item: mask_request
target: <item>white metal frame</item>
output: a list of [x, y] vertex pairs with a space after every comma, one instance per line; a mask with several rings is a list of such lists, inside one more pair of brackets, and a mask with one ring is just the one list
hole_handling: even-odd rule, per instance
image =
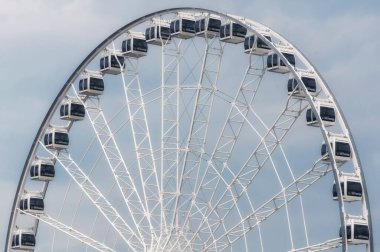
[[[196, 217], [202, 224], [198, 231], [211, 232], [221, 226], [226, 231], [224, 235], [203, 240], [196, 232], [191, 240], [183, 234], [191, 230], [178, 230], [176, 211], [168, 218], [164, 215], [169, 202], [175, 202], [175, 209], [181, 210], [181, 198], [177, 191], [182, 186], [180, 183], [186, 175], [186, 169], [192, 162], [197, 165], [200, 159], [205, 159], [204, 153], [190, 152], [196, 138], [201, 147], [207, 134], [207, 112], [204, 119], [197, 119], [198, 114], [193, 110], [193, 127], [188, 136], [185, 161], [181, 173], [176, 168], [180, 163], [180, 157], [178, 123], [178, 107], [180, 96], [179, 65], [183, 58], [178, 53], [181, 45], [179, 40], [171, 49], [167, 46], [163, 47], [162, 104], [162, 129], [161, 158], [161, 172], [165, 160], [171, 164], [176, 186], [173, 191], [161, 191], [158, 198], [155, 193], [163, 189], [164, 179], [169, 179], [169, 171], [162, 173], [160, 182], [149, 137], [149, 131], [136, 68], [131, 63], [130, 74], [122, 75], [131, 125], [142, 125], [142, 131], [133, 130], [135, 148], [138, 159], [148, 162], [148, 174], [142, 173], [140, 178], [149, 185], [144, 195], [146, 205], [139, 208], [142, 213], [138, 213], [136, 207], [131, 213], [144, 215], [143, 226], [159, 237], [159, 245], [150, 243], [151, 248], [161, 249], [168, 248], [174, 249], [183, 248], [181, 244], [186, 244], [185, 250], [195, 240], [190, 248], [197, 248], [199, 241], [205, 242], [203, 248], [215, 250], [226, 248], [233, 242], [245, 237], [246, 233], [274, 213], [265, 205], [254, 210], [248, 217], [240, 216], [242, 221], [233, 228], [227, 230], [224, 224], [216, 223], [214, 213], [201, 205], [194, 205], [194, 211], [186, 217], [185, 223]], [[235, 139], [221, 135], [219, 140], [220, 144], [208, 159], [207, 169], [210, 175], [217, 175], [215, 181], [205, 176], [197, 186], [197, 190], [211, 191], [212, 186], [225, 186], [225, 192], [220, 198], [226, 197], [223, 214], [215, 216], [219, 218], [228, 214], [231, 208], [237, 204], [236, 195], [244, 194], [244, 190], [238, 193], [231, 191], [234, 183], [244, 187], [250, 184], [265, 162], [272, 162], [271, 154], [279, 145], [294, 122], [305, 108], [304, 103], [308, 103], [315, 113], [317, 107], [312, 95], [307, 91], [301, 79], [302, 73], [292, 66], [281, 53], [281, 47], [285, 46], [291, 48], [297, 59], [297, 65], [300, 61], [307, 70], [314, 73], [320, 90], [335, 106], [336, 122], [352, 147], [352, 155], [351, 160], [356, 174], [360, 174], [363, 186], [362, 213], [361, 217], [369, 225], [370, 235], [367, 251], [373, 251], [372, 226], [367, 192], [363, 172], [355, 146], [347, 124], [334, 97], [323, 79], [309, 62], [297, 49], [281, 36], [268, 28], [254, 21], [236, 16], [222, 14], [208, 10], [192, 8], [177, 8], [154, 13], [132, 22], [113, 34], [97, 47], [82, 63], [69, 79], [57, 97], [41, 126], [30, 152], [20, 179], [9, 224], [5, 251], [10, 251], [12, 234], [15, 229], [18, 214], [17, 203], [22, 196], [29, 168], [35, 157], [37, 148], [44, 146], [40, 142], [49, 126], [55, 112], [71, 87], [72, 82], [83, 72], [88, 64], [108, 46], [110, 42], [137, 25], [146, 22], [154, 16], [180, 12], [204, 12], [219, 16], [247, 27], [249, 31], [256, 34], [264, 41], [269, 42], [257, 31], [268, 30], [277, 43], [267, 43], [284, 62], [303, 90], [305, 95], [303, 100], [291, 97], [276, 123], [263, 135], [261, 144], [256, 149], [238, 174], [232, 173], [228, 166], [228, 156], [233, 149]], [[138, 234], [123, 220], [96, 187], [65, 150], [51, 150], [44, 148], [68, 173], [124, 240], [132, 251], [146, 250], [146, 236], [143, 232]], [[118, 159], [108, 158], [109, 164], [122, 193], [128, 183], [127, 191], [138, 197], [133, 181], [128, 179], [128, 169], [113, 138], [113, 132], [105, 130], [108, 121], [103, 117], [99, 123], [95, 122], [101, 113], [101, 107], [94, 107], [94, 116], [92, 124], [105, 153], [120, 155]], [[248, 67], [247, 74], [242, 82], [244, 98], [248, 94], [252, 99], [242, 100], [239, 92], [231, 106], [231, 111], [225, 125], [231, 126], [229, 119], [241, 124], [248, 124], [258, 134], [248, 118], [254, 111], [251, 104], [256, 94], [256, 88], [247, 87], [255, 81], [245, 82], [245, 78], [250, 76]], [[313, 183], [308, 181], [308, 175], [314, 182], [331, 170], [337, 183], [340, 183], [339, 168], [343, 163], [336, 161], [331, 145], [327, 144], [330, 162], [322, 164], [326, 170], [316, 170], [317, 165], [312, 167], [304, 178], [295, 179], [295, 183], [303, 183], [305, 189]], [[114, 251], [104, 245], [93, 241], [86, 236], [77, 232], [69, 232], [69, 226], [34, 214], [36, 229], [39, 221], [43, 221], [101, 251]], [[277, 210], [278, 204], [287, 208], [287, 203], [302, 191], [299, 187], [292, 189], [290, 184], [268, 202]], [[327, 241], [321, 244], [308, 246], [307, 251], [318, 251], [341, 244], [343, 252], [349, 250], [344, 228], [342, 240]], [[214, 89], [213, 78], [209, 78], [209, 88], [199, 88], [196, 108], [207, 107], [210, 101], [203, 101], [203, 93], [207, 97], [210, 93], [223, 96]], [[345, 227], [347, 214], [340, 186], [337, 187], [341, 224]], [[236, 176], [231, 186], [225, 183], [222, 175], [227, 172]], [[211, 72], [204, 66], [199, 85], [207, 86], [204, 81]], [[321, 122], [320, 127], [324, 141], [328, 143], [330, 134]], [[153, 226], [152, 219], [159, 219], [161, 234]], [[229, 129], [238, 136], [241, 126]], [[44, 181], [42, 195], [45, 195], [49, 182]], [[141, 106], [135, 111], [129, 106], [134, 102]], [[168, 106], [176, 112], [171, 115], [167, 114]], [[93, 99], [89, 97], [83, 99], [84, 104]], [[126, 169], [121, 173], [117, 174], [118, 167]], [[159, 209], [160, 216], [150, 215]], [[173, 229], [177, 238], [172, 242]], [[192, 132], [200, 133], [200, 140]], [[134, 226], [141, 225], [135, 218]], [[211, 198], [221, 196], [210, 193]], [[164, 120], [171, 122], [164, 126]], [[138, 140], [140, 132], [144, 137]], [[138, 93], [133, 97], [132, 90]], [[303, 251], [295, 248], [291, 251]], [[192, 161], [191, 155], [197, 158]], [[321, 118], [316, 114], [320, 123]], [[131, 85], [136, 89], [129, 89]], [[135, 117], [139, 112], [141, 116]], [[203, 62], [207, 62], [207, 56]]]

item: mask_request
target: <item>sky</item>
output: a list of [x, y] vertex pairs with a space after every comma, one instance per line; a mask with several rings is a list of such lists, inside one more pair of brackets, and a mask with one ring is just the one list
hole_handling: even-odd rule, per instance
[[325, 79], [338, 101], [348, 122], [359, 152], [367, 182], [372, 212], [375, 240], [380, 240], [380, 199], [376, 196], [379, 190], [380, 166], [379, 128], [380, 122], [379, 112], [380, 102], [378, 95], [378, 77], [380, 33], [380, 2], [373, 0], [366, 1], [316, 0], [277, 0], [226, 1], [228, 0], [192, 1], [172, 0], [150, 1], [111, 0], [107, 1], [84, 0], [50, 1], [44, 0], [0, 0], [0, 83], [1, 87], [0, 102], [0, 153], [1, 167], [0, 190], [4, 193], [0, 205], [0, 247], [4, 244], [11, 207], [18, 180], [30, 147], [41, 122], [59, 90], [74, 69], [98, 43], [118, 28], [135, 19], [151, 12], [167, 8], [191, 6], [204, 8], [247, 17], [263, 23], [281, 34], [300, 49], [316, 67]]

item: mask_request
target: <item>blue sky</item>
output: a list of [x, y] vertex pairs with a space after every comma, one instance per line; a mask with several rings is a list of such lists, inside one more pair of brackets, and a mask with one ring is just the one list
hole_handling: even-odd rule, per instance
[[284, 36], [301, 50], [317, 68], [324, 77], [335, 95], [348, 121], [359, 151], [360, 158], [364, 167], [370, 198], [375, 238], [379, 237], [377, 230], [380, 230], [380, 200], [376, 195], [379, 190], [380, 166], [380, 148], [377, 142], [380, 138], [379, 128], [380, 120], [379, 114], [380, 100], [378, 96], [378, 77], [380, 33], [380, 3], [376, 1], [341, 1], [337, 0], [319, 1], [290, 0], [286, 1], [230, 1], [224, 0], [198, 1], [146, 1], [115, 0], [107, 1], [85, 0], [53, 1], [41, 0], [0, 0], [0, 81], [2, 89], [0, 111], [1, 118], [0, 133], [0, 155], [2, 174], [0, 181], [0, 189], [3, 193], [0, 208], [0, 247], [4, 242], [9, 214], [18, 179], [30, 147], [40, 124], [56, 95], [70, 74], [88, 53], [109, 34], [123, 25], [141, 16], [154, 11], [171, 7], [190, 6], [212, 9], [224, 13], [231, 13], [250, 18], [265, 24]]

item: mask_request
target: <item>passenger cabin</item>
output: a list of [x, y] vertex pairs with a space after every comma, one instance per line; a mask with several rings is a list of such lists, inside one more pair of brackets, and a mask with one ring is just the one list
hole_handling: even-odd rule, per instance
[[68, 131], [65, 129], [55, 128], [51, 128], [45, 133], [44, 140], [44, 145], [49, 149], [53, 149], [58, 150], [67, 149], [69, 144], [69, 140]]
[[[305, 93], [303, 89], [300, 85], [298, 85], [297, 79], [293, 78], [289, 78], [287, 87], [288, 95], [290, 95], [303, 98], [304, 96], [305, 98]], [[315, 78], [312, 78], [314, 77], [303, 74], [301, 74], [301, 79], [306, 88], [310, 95], [314, 96], [316, 94], [317, 88], [317, 84]]]
[[54, 162], [51, 160], [35, 160], [32, 164], [30, 168], [30, 177], [32, 180], [49, 181], [53, 180], [55, 176], [55, 171]]
[[147, 55], [148, 49], [148, 47], [144, 34], [140, 34], [134, 33], [130, 35], [128, 39], [122, 41], [122, 55], [126, 57], [139, 58]]
[[237, 23], [233, 22], [229, 22], [222, 25], [221, 24], [220, 33], [220, 40], [224, 42], [236, 44], [244, 42], [246, 34], [247, 34], [247, 28]]
[[85, 116], [85, 107], [80, 101], [76, 101], [71, 99], [68, 99], [61, 104], [60, 111], [60, 119], [74, 121], [83, 120]]
[[91, 96], [95, 96], [103, 94], [104, 90], [104, 83], [102, 75], [100, 73], [98, 74], [89, 74], [87, 75], [79, 81], [79, 94], [84, 95]]
[[[344, 201], [348, 202], [355, 201], [360, 201], [362, 198], [363, 193], [361, 180], [359, 176], [352, 174], [354, 175], [343, 174], [345, 175], [340, 175], [340, 184], [342, 193], [342, 197]], [[336, 183], [334, 183], [332, 191], [333, 197], [334, 200], [338, 200], [338, 196]]]
[[[256, 35], [253, 35], [245, 37], [244, 44], [244, 52], [250, 54], [258, 55], [260, 56], [267, 55], [271, 49], [265, 41]], [[266, 37], [264, 38], [270, 42], [272, 41], [270, 36], [271, 35], [267, 34], [262, 36]]]
[[[366, 220], [362, 219], [348, 218], [350, 219], [346, 219], [346, 227], [347, 243], [350, 244], [356, 245], [363, 244], [367, 244], [369, 241], [370, 235], [369, 230], [368, 223]], [[342, 230], [340, 230], [340, 237], [342, 237]]]
[[[288, 73], [291, 71], [288, 67], [278, 54], [274, 52], [271, 52], [267, 57], [267, 70], [273, 72], [284, 74], [284, 73]], [[286, 51], [281, 51], [281, 53], [289, 63], [291, 65], [294, 67], [296, 62], [295, 61], [295, 57], [293, 53]]]
[[111, 74], [115, 75], [119, 74], [123, 71], [124, 65], [124, 57], [120, 55], [114, 53], [110, 53], [106, 56], [101, 58], [100, 61], [100, 69], [101, 73], [106, 74]]
[[162, 23], [158, 24], [156, 24], [146, 28], [145, 35], [146, 42], [149, 44], [157, 45], [161, 46], [167, 44], [170, 40], [171, 39], [170, 34], [171, 36], [170, 24]]
[[17, 230], [17, 231], [13, 233], [12, 240], [12, 249], [19, 250], [34, 250], [36, 242], [35, 236], [34, 232], [26, 230]]
[[183, 39], [187, 39], [195, 36], [195, 19], [193, 16], [187, 15], [183, 15], [179, 14], [177, 18], [171, 21], [170, 26], [171, 37], [177, 37]]
[[[322, 121], [325, 127], [333, 126], [335, 123], [335, 109], [333, 103], [332, 103], [328, 101], [317, 101], [316, 104], [316, 110], [317, 110]], [[319, 127], [319, 123], [316, 116], [311, 108], [308, 108], [306, 112], [306, 121], [308, 126], [312, 126]]]
[[44, 210], [44, 201], [41, 193], [27, 193], [20, 199], [19, 206], [20, 210], [31, 213], [42, 213]]
[[[339, 162], [343, 162], [347, 161], [351, 159], [351, 147], [349, 141], [347, 137], [334, 136], [330, 136], [329, 138], [329, 142], [331, 146], [336, 161]], [[328, 149], [326, 143], [323, 143], [321, 149], [321, 155], [324, 156], [324, 160], [329, 160]]]
[[196, 20], [195, 25], [195, 29], [196, 35], [202, 37], [213, 38], [219, 36], [220, 31], [221, 27], [221, 21], [220, 17], [213, 15], [209, 15], [211, 16], [205, 16], [201, 18]]

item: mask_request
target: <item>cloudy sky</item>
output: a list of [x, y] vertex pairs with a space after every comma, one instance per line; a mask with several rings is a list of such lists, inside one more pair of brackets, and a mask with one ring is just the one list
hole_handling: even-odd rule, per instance
[[224, 13], [231, 13], [250, 18], [265, 24], [284, 36], [301, 50], [317, 68], [324, 77], [335, 95], [351, 128], [365, 172], [369, 193], [376, 240], [380, 240], [380, 200], [376, 193], [380, 190], [378, 181], [380, 177], [380, 132], [380, 119], [379, 115], [380, 99], [377, 93], [379, 84], [378, 78], [380, 34], [380, 2], [375, 0], [361, 1], [326, 0], [322, 1], [313, 0], [243, 1], [212, 0], [174, 1], [169, 0], [151, 1], [112, 0], [108, 1], [82, 0], [50, 1], [45, 0], [0, 0], [0, 81], [1, 85], [0, 102], [0, 150], [1, 170], [0, 187], [3, 197], [0, 204], [0, 247], [4, 243], [11, 206], [18, 180], [30, 147], [41, 122], [54, 98], [70, 74], [88, 53], [109, 34], [134, 19], [151, 12], [171, 7], [191, 6], [211, 9]]

